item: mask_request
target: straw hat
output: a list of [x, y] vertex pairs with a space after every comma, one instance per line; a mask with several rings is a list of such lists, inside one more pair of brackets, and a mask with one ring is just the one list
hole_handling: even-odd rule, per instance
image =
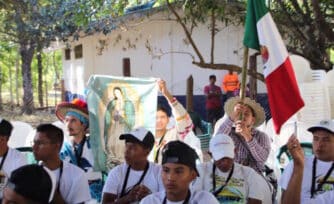
[[[250, 99], [249, 97], [245, 97], [243, 103], [244, 104], [248, 106], [254, 111], [255, 115], [255, 122], [253, 126], [256, 127], [257, 127], [262, 124], [265, 120], [265, 112], [262, 106], [254, 100]], [[226, 102], [224, 106], [225, 113], [227, 113], [230, 117], [234, 111], [234, 108], [237, 103], [241, 102], [241, 101], [240, 97], [233, 97], [226, 101]]]
[[71, 112], [75, 112], [81, 115], [88, 120], [89, 120], [87, 104], [86, 102], [82, 100], [77, 98], [70, 102], [63, 102], [57, 105], [56, 110], [56, 116], [57, 116], [59, 120], [64, 121], [65, 118], [67, 113], [71, 111]]

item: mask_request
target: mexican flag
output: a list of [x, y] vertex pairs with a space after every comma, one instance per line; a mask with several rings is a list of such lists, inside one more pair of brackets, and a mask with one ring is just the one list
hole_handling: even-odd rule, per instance
[[275, 132], [279, 134], [282, 125], [295, 113], [304, 106], [304, 102], [300, 94], [291, 62], [287, 50], [275, 24], [271, 16], [266, 7], [264, 0], [248, 0], [247, 7], [247, 13], [246, 17], [244, 41], [243, 42], [245, 46], [260, 51], [263, 61], [265, 79], [269, 101]]

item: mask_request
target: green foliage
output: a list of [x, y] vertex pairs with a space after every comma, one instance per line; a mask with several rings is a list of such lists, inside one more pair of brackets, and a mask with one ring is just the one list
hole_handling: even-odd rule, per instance
[[334, 15], [334, 0], [303, 1], [293, 0], [288, 1], [280, 0], [278, 1], [271, 1], [271, 11], [278, 26], [285, 39], [288, 39], [288, 49], [292, 52], [301, 55], [310, 61], [313, 68], [328, 70], [332, 69], [333, 63], [330, 59], [329, 50], [334, 50], [334, 23], [333, 19]]

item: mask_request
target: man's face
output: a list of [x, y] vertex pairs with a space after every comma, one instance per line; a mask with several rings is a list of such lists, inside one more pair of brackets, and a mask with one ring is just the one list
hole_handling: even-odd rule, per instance
[[8, 142], [8, 139], [10, 139], [6, 136], [0, 135], [0, 146], [6, 146]]
[[315, 130], [313, 133], [313, 151], [317, 159], [324, 161], [333, 161], [334, 159], [334, 134], [329, 132], [328, 131], [319, 129], [320, 130]]
[[28, 204], [29, 202], [26, 198], [12, 190], [12, 189], [6, 187], [5, 189], [4, 187], [3, 198], [2, 204]]
[[37, 132], [34, 138], [32, 147], [34, 156], [36, 160], [40, 161], [44, 161], [46, 160], [54, 157], [54, 155], [58, 155], [59, 151], [59, 144], [52, 143], [43, 132]]
[[188, 166], [182, 164], [170, 163], [164, 163], [162, 167], [162, 178], [165, 189], [168, 197], [179, 197], [181, 196], [188, 191], [189, 185], [196, 177], [196, 172], [188, 167]]
[[70, 136], [78, 136], [85, 135], [86, 127], [77, 117], [73, 116], [66, 116], [64, 121]]
[[169, 118], [167, 114], [164, 111], [158, 110], [156, 114], [156, 130], [164, 130], [166, 129], [169, 122]]
[[243, 119], [242, 117], [244, 124], [245, 122], [245, 125], [249, 127], [249, 126], [253, 126], [255, 122], [255, 116], [253, 114], [252, 110], [249, 106], [245, 105], [244, 104], [242, 109], [243, 115]]
[[233, 164], [233, 159], [225, 157], [220, 159], [216, 161], [215, 160], [215, 164], [219, 170], [223, 172], [227, 172], [232, 168]]
[[134, 164], [138, 162], [142, 162], [147, 160], [147, 157], [149, 153], [149, 150], [145, 149], [142, 145], [138, 144], [139, 143], [126, 142], [125, 147], [125, 151], [124, 156], [125, 160], [129, 165]]

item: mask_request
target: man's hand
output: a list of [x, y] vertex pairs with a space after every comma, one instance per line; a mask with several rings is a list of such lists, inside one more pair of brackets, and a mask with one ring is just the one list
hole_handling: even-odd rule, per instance
[[166, 86], [166, 82], [164, 80], [160, 79], [159, 79], [157, 83], [158, 83], [159, 91], [165, 96], [168, 101], [172, 101], [173, 99], [173, 97], [168, 90]]
[[240, 120], [236, 120], [235, 123], [235, 132], [239, 134], [238, 135], [242, 136], [245, 140], [247, 142], [248, 142], [252, 139], [251, 130], [251, 126], [247, 126], [244, 121]]
[[304, 152], [298, 140], [294, 134], [292, 135], [291, 135], [287, 143], [287, 147], [294, 161], [294, 165], [298, 167], [303, 167], [304, 165]]
[[244, 108], [244, 105], [240, 104], [242, 103], [237, 103], [234, 107], [234, 111], [233, 111], [231, 116], [230, 116], [233, 122], [234, 120], [234, 122], [241, 119], [240, 116], [243, 112]]
[[129, 200], [134, 201], [139, 201], [151, 193], [150, 189], [149, 189], [144, 185], [137, 185], [139, 186], [135, 186], [130, 192], [128, 196], [130, 196], [131, 199]]

